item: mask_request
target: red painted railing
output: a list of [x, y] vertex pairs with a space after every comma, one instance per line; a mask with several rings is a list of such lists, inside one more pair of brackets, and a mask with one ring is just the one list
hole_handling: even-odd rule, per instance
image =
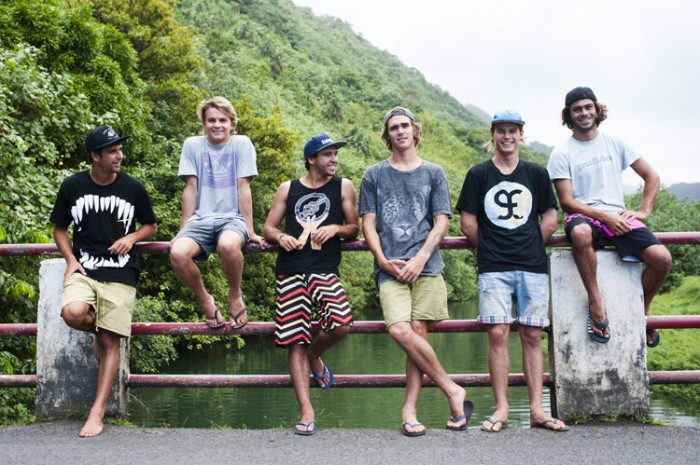
[[[126, 383], [130, 387], [291, 387], [291, 383], [288, 375], [171, 375], [131, 374]], [[153, 335], [193, 335], [200, 334], [215, 335], [238, 334], [245, 336], [270, 335], [274, 333], [274, 322], [250, 322], [243, 328], [235, 330], [228, 326], [218, 329], [211, 329], [205, 323], [163, 322], [139, 322], [132, 324], [132, 336]], [[344, 387], [396, 387], [405, 386], [405, 375], [337, 375], [333, 386]], [[691, 328], [700, 329], [700, 314], [687, 316], [651, 316], [647, 318], [647, 327], [663, 329], [680, 328], [687, 329]], [[700, 384], [700, 371], [664, 371], [662, 372], [649, 372], [651, 384]], [[476, 320], [450, 320], [431, 325], [428, 332], [485, 332], [487, 327]], [[36, 375], [0, 375], [0, 387], [36, 387]], [[450, 376], [456, 383], [466, 387], [490, 386], [490, 376], [485, 374], [462, 374]], [[0, 336], [21, 335], [36, 336], [37, 324], [24, 324], [0, 324]], [[387, 332], [385, 324], [380, 321], [355, 321], [350, 333], [361, 334], [378, 334]], [[509, 386], [526, 386], [524, 374], [510, 374]], [[550, 373], [545, 373], [543, 381], [545, 386], [551, 387], [552, 379]], [[423, 384], [427, 387], [435, 385], [426, 377]], [[313, 324], [313, 330], [318, 332], [318, 324]]]
[[[131, 387], [223, 387], [227, 386], [244, 387], [266, 386], [271, 387], [291, 387], [289, 375], [158, 375], [134, 374], [129, 377], [127, 384]], [[270, 334], [274, 333], [274, 322], [250, 322], [243, 329], [233, 330], [227, 325], [220, 329], [211, 329], [204, 323], [166, 322], [142, 323], [132, 323], [132, 335], [184, 335], [205, 334], [214, 335], [239, 334], [243, 336]], [[405, 375], [336, 375], [334, 386], [343, 387], [405, 387]], [[0, 256], [22, 256], [59, 255], [55, 244], [0, 244]], [[681, 328], [700, 328], [700, 315], [684, 316], [652, 316], [647, 318], [647, 327], [660, 329]], [[649, 372], [650, 384], [700, 384], [700, 371], [664, 371], [660, 372]], [[474, 320], [451, 320], [432, 325], [428, 332], [485, 332], [487, 327]], [[700, 244], [700, 232], [656, 233], [662, 243], [675, 245], [682, 244]], [[33, 323], [17, 323], [13, 324], [0, 324], [0, 337], [20, 335], [36, 336], [37, 325]], [[0, 387], [36, 387], [36, 375], [0, 375]], [[460, 385], [473, 387], [490, 386], [490, 376], [483, 374], [450, 375]], [[351, 333], [375, 334], [386, 333], [386, 327], [382, 321], [356, 321]], [[156, 254], [165, 254], [169, 252], [169, 242], [144, 242], [136, 244], [139, 253]], [[465, 238], [448, 237], [444, 240], [441, 248], [448, 249], [473, 248]], [[367, 250], [366, 244], [362, 239], [343, 243], [344, 251], [358, 251]], [[571, 246], [564, 235], [555, 235], [546, 244], [550, 247], [565, 247]], [[272, 252], [277, 250], [276, 246], [265, 243], [262, 247], [254, 243], [246, 247], [253, 252]], [[524, 374], [511, 374], [508, 381], [510, 386], [525, 386]], [[544, 385], [552, 387], [551, 374], [544, 373]], [[432, 381], [425, 377], [424, 386], [433, 386]]]
[[[0, 244], [0, 256], [24, 256], [59, 255], [58, 249], [54, 243], [44, 244]], [[654, 233], [662, 243], [671, 245], [694, 244], [700, 244], [700, 232], [669, 232], [665, 233]], [[135, 244], [139, 253], [154, 254], [168, 254], [170, 249], [170, 242], [143, 242]], [[446, 237], [441, 245], [441, 249], [458, 249], [473, 248], [466, 238], [458, 237]], [[368, 249], [364, 240], [358, 239], [353, 241], [347, 241], [342, 244], [343, 251], [364, 251]], [[553, 235], [546, 244], [549, 247], [566, 247], [571, 246], [565, 235]], [[272, 252], [277, 251], [277, 246], [265, 243], [261, 246], [255, 243], [246, 245], [247, 250], [253, 252]]]

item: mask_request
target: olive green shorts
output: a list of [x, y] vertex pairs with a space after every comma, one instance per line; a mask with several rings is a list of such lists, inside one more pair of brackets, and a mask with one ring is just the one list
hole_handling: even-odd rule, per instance
[[447, 303], [447, 289], [442, 275], [436, 276], [421, 276], [413, 285], [393, 280], [386, 281], [379, 286], [379, 294], [385, 323], [388, 327], [395, 323], [403, 321], [423, 320], [434, 322], [449, 319]]
[[126, 337], [130, 337], [132, 317], [137, 288], [126, 284], [111, 282], [99, 282], [79, 273], [74, 273], [69, 279], [63, 290], [61, 309], [73, 302], [86, 302], [95, 313], [95, 325], [97, 329], [105, 329]]

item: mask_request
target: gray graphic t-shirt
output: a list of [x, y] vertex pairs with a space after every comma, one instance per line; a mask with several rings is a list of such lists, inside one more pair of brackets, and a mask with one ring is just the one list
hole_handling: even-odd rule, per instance
[[238, 208], [237, 182], [239, 178], [248, 177], [255, 178], [258, 174], [256, 164], [256, 151], [250, 139], [241, 135], [232, 135], [226, 144], [219, 146], [209, 145], [205, 136], [196, 136], [188, 138], [183, 145], [178, 174], [182, 180], [186, 176], [192, 175], [198, 177], [198, 193], [196, 211], [186, 222], [198, 220], [205, 217], [214, 218], [244, 219]]
[[[423, 160], [419, 167], [410, 171], [401, 171], [394, 168], [385, 160], [366, 169], [362, 179], [360, 191], [359, 214], [375, 213], [376, 217], [376, 228], [381, 241], [383, 253], [389, 259], [410, 259], [422, 248], [428, 235], [434, 224], [433, 219], [435, 215], [444, 214], [452, 218], [449, 189], [445, 173], [439, 165]], [[436, 249], [424, 268], [422, 275], [434, 276], [440, 274], [445, 266], [438, 249]], [[394, 278], [379, 269], [375, 261], [375, 274], [377, 285]]]

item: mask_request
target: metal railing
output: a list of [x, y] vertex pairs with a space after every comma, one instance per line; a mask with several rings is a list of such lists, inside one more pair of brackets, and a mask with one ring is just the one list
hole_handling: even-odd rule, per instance
[[[257, 386], [276, 387], [291, 387], [289, 375], [203, 375], [131, 374], [127, 382], [128, 387], [253, 387]], [[228, 325], [218, 329], [211, 329], [204, 323], [166, 322], [137, 322], [132, 324], [132, 336], [153, 335], [193, 335], [197, 334], [218, 335], [237, 334], [243, 336], [273, 334], [274, 322], [249, 322], [244, 328], [233, 330]], [[405, 386], [405, 375], [336, 375], [334, 386], [343, 387], [396, 387]], [[0, 256], [24, 256], [59, 255], [55, 244], [0, 244]], [[649, 384], [700, 384], [700, 370], [694, 371], [665, 371], [649, 372]], [[700, 328], [700, 315], [684, 316], [651, 316], [647, 318], [647, 328], [667, 329], [676, 328]], [[449, 320], [429, 326], [428, 332], [485, 332], [488, 327], [475, 320]], [[36, 336], [38, 326], [34, 323], [0, 323], [0, 336]], [[700, 244], [700, 232], [656, 233], [662, 244]], [[36, 387], [36, 375], [0, 375], [0, 387]], [[474, 387], [490, 386], [490, 376], [486, 374], [459, 374], [450, 376], [458, 385]], [[385, 324], [380, 321], [356, 321], [350, 332], [357, 334], [378, 334], [387, 332]], [[136, 245], [138, 253], [165, 254], [169, 252], [169, 242], [143, 242]], [[441, 249], [456, 249], [473, 248], [465, 238], [449, 237], [442, 242]], [[362, 240], [344, 242], [341, 248], [345, 251], [359, 251], [368, 250], [366, 243]], [[252, 252], [276, 252], [278, 247], [266, 243], [261, 246], [252, 243], [245, 248]], [[570, 246], [564, 235], [554, 235], [547, 243], [547, 247], [566, 247]], [[525, 386], [524, 374], [511, 374], [508, 381], [510, 386]], [[543, 380], [545, 386], [552, 386], [551, 374], [545, 372]], [[433, 386], [432, 381], [424, 377], [424, 386]], [[314, 332], [319, 329], [314, 324]]]

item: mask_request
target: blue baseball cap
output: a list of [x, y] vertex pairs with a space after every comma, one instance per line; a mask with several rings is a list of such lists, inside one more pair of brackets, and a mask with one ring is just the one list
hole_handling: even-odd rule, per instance
[[330, 136], [326, 134], [319, 134], [311, 137], [306, 143], [304, 147], [304, 159], [307, 160], [321, 150], [327, 147], [332, 146], [337, 148], [341, 148], [348, 144], [344, 141], [334, 142]]
[[496, 124], [501, 123], [513, 123], [522, 126], [526, 123], [522, 119], [521, 115], [517, 112], [510, 110], [504, 110], [494, 114], [491, 125], [492, 127]]

